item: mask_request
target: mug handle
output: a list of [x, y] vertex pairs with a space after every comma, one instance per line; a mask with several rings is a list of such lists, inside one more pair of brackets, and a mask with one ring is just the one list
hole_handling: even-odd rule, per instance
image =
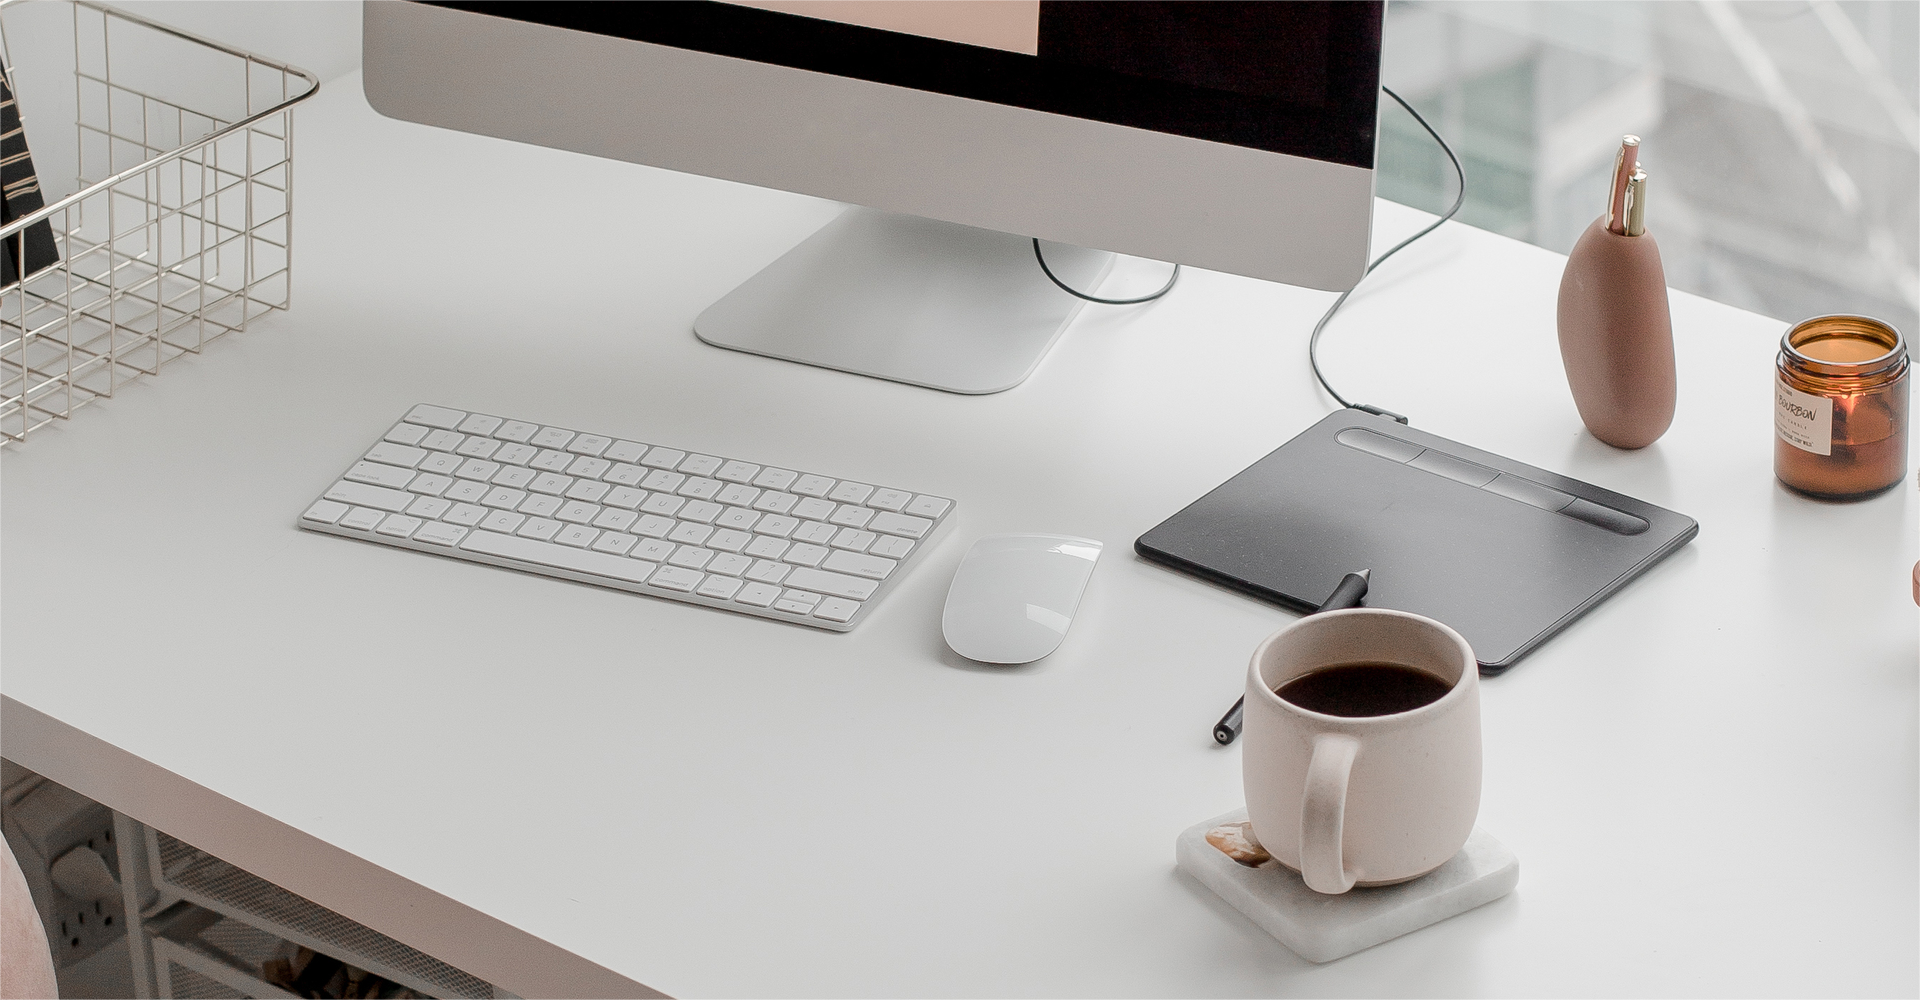
[[1348, 735], [1325, 733], [1315, 738], [1303, 794], [1300, 836], [1301, 872], [1309, 889], [1326, 894], [1343, 894], [1354, 886], [1356, 878], [1345, 870], [1342, 844], [1347, 793], [1351, 769], [1360, 744], [1358, 739]]

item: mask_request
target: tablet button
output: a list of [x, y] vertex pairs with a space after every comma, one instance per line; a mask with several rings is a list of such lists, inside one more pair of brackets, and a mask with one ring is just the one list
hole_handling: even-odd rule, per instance
[[1349, 428], [1336, 435], [1335, 440], [1346, 446], [1403, 464], [1421, 453], [1423, 448], [1398, 439], [1357, 428]]
[[1649, 522], [1639, 517], [1582, 499], [1576, 498], [1573, 503], [1564, 508], [1561, 513], [1619, 534], [1633, 535], [1648, 531]]
[[1569, 506], [1575, 498], [1565, 493], [1522, 478], [1502, 474], [1483, 487], [1486, 491], [1510, 498], [1547, 511], [1559, 511]]
[[1500, 475], [1493, 470], [1428, 448], [1410, 461], [1408, 465], [1475, 487], [1484, 486]]

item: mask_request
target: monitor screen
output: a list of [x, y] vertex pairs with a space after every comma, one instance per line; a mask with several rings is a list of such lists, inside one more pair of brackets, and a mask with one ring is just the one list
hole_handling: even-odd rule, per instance
[[438, 6], [719, 55], [1365, 168], [1373, 162], [1382, 2], [1189, 2], [1053, 0], [772, 0], [765, 2], [650, 2], [646, 3], [454, 2]]

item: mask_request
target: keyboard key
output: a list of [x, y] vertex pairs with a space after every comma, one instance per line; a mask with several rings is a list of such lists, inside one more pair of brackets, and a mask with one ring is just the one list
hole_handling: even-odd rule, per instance
[[762, 608], [770, 606], [780, 593], [780, 588], [764, 583], [748, 583], [732, 598], [736, 602]]
[[413, 478], [407, 487], [407, 491], [430, 496], [439, 496], [454, 484], [454, 480], [447, 476], [428, 473], [421, 473]]
[[655, 447], [641, 460], [641, 464], [659, 469], [670, 470], [677, 466], [686, 456], [686, 452], [664, 447]]
[[601, 453], [601, 457], [615, 463], [636, 463], [643, 457], [648, 449], [647, 445], [631, 441], [621, 440], [615, 442]]
[[606, 531], [590, 546], [596, 551], [606, 552], [618, 555], [624, 555], [640, 540], [635, 536], [617, 531]]
[[469, 533], [469, 528], [438, 522], [426, 523], [414, 533], [414, 540], [442, 546], [453, 546]]
[[719, 491], [723, 484], [714, 479], [697, 476], [688, 480], [675, 491], [678, 495], [704, 500], [712, 499]]
[[604, 553], [580, 550], [526, 538], [483, 531], [473, 531], [460, 545], [461, 549], [577, 572], [602, 576], [637, 583], [643, 582], [656, 570], [653, 564]]
[[853, 601], [836, 597], [830, 597], [820, 602], [813, 612], [814, 616], [831, 621], [843, 623], [849, 621], [857, 611], [860, 605]]
[[601, 501], [607, 506], [630, 510], [638, 508], [648, 495], [645, 491], [624, 487], [615, 487], [608, 492]]
[[641, 503], [639, 509], [648, 513], [657, 514], [670, 517], [678, 513], [681, 508], [686, 505], [687, 500], [665, 493], [655, 493], [648, 496], [646, 500]]
[[385, 436], [384, 440], [403, 445], [418, 445], [430, 430], [427, 426], [402, 422], [394, 426]]
[[410, 470], [361, 460], [348, 470], [344, 478], [356, 482], [392, 488], [405, 488], [416, 474]]
[[336, 523], [341, 526], [369, 532], [389, 515], [385, 512], [367, 507], [353, 507]]
[[784, 561], [808, 567], [817, 566], [830, 551], [826, 548], [813, 544], [796, 544], [782, 557]]
[[692, 500], [681, 509], [678, 515], [681, 519], [706, 523], [710, 523], [718, 517], [725, 509], [719, 505], [703, 500]]
[[651, 585], [665, 589], [686, 592], [692, 591], [703, 579], [703, 574], [695, 570], [672, 566], [662, 566], [646, 581]]
[[835, 480], [824, 476], [809, 474], [799, 476], [791, 486], [791, 492], [814, 498], [825, 497], [835, 484]]
[[502, 443], [491, 438], [472, 436], [455, 449], [455, 453], [467, 457], [482, 459], [489, 459], [499, 448]]
[[732, 483], [744, 484], [749, 482], [760, 472], [760, 467], [749, 463], [738, 461], [730, 461], [723, 464], [715, 474], [716, 478]]
[[527, 443], [538, 430], [538, 425], [522, 421], [508, 420], [493, 432], [494, 437], [504, 440], [517, 443]]
[[755, 510], [779, 514], [784, 514], [790, 511], [801, 498], [796, 495], [779, 491], [767, 491], [751, 504]]
[[490, 480], [491, 484], [517, 489], [526, 489], [537, 474], [533, 470], [519, 466], [503, 466]]
[[460, 478], [482, 481], [490, 480], [502, 467], [497, 463], [475, 459], [470, 459], [461, 466], [456, 475]]
[[658, 538], [662, 538], [677, 525], [670, 517], [653, 514], [642, 514], [629, 529], [636, 534]]
[[879, 537], [872, 533], [852, 528], [842, 528], [833, 538], [829, 544], [836, 549], [848, 550], [854, 552], [863, 552]]
[[638, 515], [634, 511], [615, 508], [608, 508], [603, 510], [591, 522], [594, 526], [615, 531], [622, 531], [632, 524]]
[[427, 450], [383, 441], [377, 444], [365, 454], [365, 459], [372, 462], [412, 469], [429, 454]]
[[794, 570], [784, 582], [789, 586], [857, 600], [867, 600], [879, 587], [878, 581], [811, 568], [802, 567]]
[[762, 491], [756, 488], [736, 483], [728, 483], [712, 498], [717, 502], [734, 506], [745, 507], [750, 506]]
[[737, 576], [745, 572], [753, 564], [754, 560], [742, 555], [731, 553], [720, 553], [705, 567], [708, 572], [722, 574], [729, 576]]
[[485, 506], [499, 509], [512, 510], [518, 507], [529, 495], [524, 491], [511, 489], [503, 487], [494, 487], [480, 502]]
[[754, 537], [749, 533], [735, 529], [723, 528], [715, 531], [709, 538], [706, 543], [708, 547], [727, 552], [737, 552], [744, 548]]
[[879, 489], [866, 501], [868, 506], [884, 510], [896, 512], [902, 511], [912, 497], [912, 493], [895, 489]]
[[663, 561], [670, 556], [677, 546], [671, 542], [656, 538], [642, 538], [628, 554], [634, 558], [657, 562]]
[[821, 522], [813, 521], [808, 521], [803, 523], [792, 533], [791, 538], [798, 542], [824, 544], [830, 541], [836, 533], [836, 529], [832, 526]]
[[531, 491], [556, 495], [563, 494], [575, 481], [570, 477], [552, 472], [546, 472], [536, 475], [528, 487]]
[[868, 527], [876, 531], [916, 538], [921, 538], [932, 525], [932, 521], [924, 518], [889, 512], [879, 512], [869, 522]]
[[869, 485], [848, 481], [842, 481], [827, 494], [827, 498], [847, 504], [861, 504], [873, 493], [875, 488]]
[[532, 517], [515, 533], [519, 536], [531, 538], [544, 541], [552, 538], [563, 526], [561, 522], [541, 517]]
[[575, 524], [561, 529], [552, 539], [557, 543], [574, 547], [586, 548], [600, 535], [600, 530], [583, 525]]
[[838, 505], [830, 501], [817, 498], [807, 498], [801, 500], [793, 506], [791, 513], [797, 517], [810, 520], [824, 520], [831, 515]]
[[333, 524], [351, 509], [348, 505], [323, 499], [312, 504], [303, 515], [303, 519], [323, 524]]
[[519, 512], [533, 516], [550, 517], [558, 511], [563, 501], [550, 495], [536, 493], [528, 495], [526, 499], [515, 508]]
[[715, 554], [713, 550], [690, 545], [683, 545], [669, 557], [668, 562], [673, 565], [694, 569], [703, 569]]
[[673, 530], [668, 533], [667, 538], [673, 541], [695, 545], [703, 544], [714, 531], [710, 526], [693, 522], [680, 522]]
[[739, 507], [729, 507], [713, 522], [717, 525], [737, 530], [750, 531], [757, 522], [761, 519], [762, 515], [756, 512]]
[[452, 503], [442, 498], [427, 496], [423, 496], [409, 505], [405, 512], [409, 515], [426, 519], [433, 519], [437, 518], [451, 507]]
[[323, 495], [325, 499], [356, 506], [370, 507], [389, 512], [403, 511], [412, 501], [415, 495], [405, 491], [360, 483], [342, 481], [337, 483]]
[[539, 451], [530, 445], [509, 443], [502, 446], [492, 457], [493, 461], [519, 466], [524, 466], [537, 456]]
[[704, 596], [724, 600], [731, 598], [745, 585], [744, 581], [726, 576], [710, 575], [694, 592]]
[[612, 465], [604, 459], [583, 456], [573, 461], [565, 471], [569, 475], [590, 479], [599, 479]]
[[466, 460], [458, 456], [445, 452], [433, 452], [417, 466], [418, 471], [450, 475]]
[[773, 607], [778, 610], [800, 615], [810, 614], [812, 610], [821, 600], [821, 595], [797, 590], [785, 590], [779, 599], [774, 602]]
[[946, 499], [927, 495], [920, 495], [907, 505], [903, 513], [928, 518], [939, 518], [951, 505], [951, 501]]
[[478, 503], [488, 492], [490, 487], [485, 484], [468, 480], [461, 480], [456, 482], [441, 495], [456, 502], [471, 503]]
[[876, 513], [873, 509], [849, 504], [844, 504], [835, 510], [829, 519], [833, 524], [855, 528], [864, 527]]
[[574, 432], [559, 427], [544, 427], [531, 438], [529, 443], [545, 449], [560, 449], [565, 447], [575, 436]]
[[802, 523], [796, 518], [779, 515], [774, 515], [762, 518], [755, 526], [754, 531], [758, 534], [767, 535], [779, 538], [787, 538]]
[[573, 463], [575, 457], [569, 453], [552, 449], [545, 449], [537, 453], [527, 464], [531, 467], [543, 471], [562, 472]]
[[413, 406], [405, 418], [408, 422], [446, 429], [456, 428], [467, 416], [466, 412], [425, 404]]
[[753, 540], [746, 545], [743, 550], [746, 554], [760, 558], [769, 559], [777, 559], [791, 546], [791, 542], [781, 539], [763, 535], [756, 535]]
[[565, 446], [565, 450], [584, 456], [600, 456], [613, 442], [611, 438], [592, 434], [579, 434]]
[[450, 452], [459, 446], [464, 440], [464, 435], [448, 430], [437, 430], [429, 433], [420, 441], [420, 446], [432, 450]]
[[477, 526], [484, 529], [506, 533], [511, 533], [518, 529], [526, 520], [526, 515], [505, 511], [492, 511]]
[[617, 464], [609, 469], [602, 477], [607, 482], [622, 486], [632, 487], [639, 486], [649, 471], [641, 467], [629, 464]]
[[457, 429], [464, 433], [471, 435], [491, 435], [503, 422], [501, 418], [479, 414], [472, 414], [459, 424]]
[[676, 467], [678, 471], [697, 477], [710, 477], [721, 465], [723, 460], [712, 456], [697, 454], [691, 454]]
[[869, 554], [898, 560], [904, 558], [913, 548], [915, 543], [908, 539], [895, 536], [881, 536], [867, 550]]
[[897, 560], [847, 551], [833, 551], [820, 565], [824, 569], [883, 581], [898, 565]]
[[683, 475], [665, 470], [654, 470], [647, 475], [640, 485], [648, 490], [671, 493], [676, 491], [687, 478]]
[[476, 525], [490, 513], [486, 509], [473, 504], [457, 503], [442, 516], [443, 521], [463, 526], [471, 526]]
[[793, 567], [787, 565], [766, 560], [762, 560], [754, 563], [744, 574], [749, 579], [770, 584], [777, 584], [783, 580]]
[[577, 500], [567, 502], [562, 505], [556, 517], [560, 520], [577, 524], [589, 524], [599, 513], [601, 508], [596, 505]]
[[765, 468], [752, 481], [752, 485], [765, 489], [778, 490], [785, 490], [799, 475], [794, 471], [776, 468]]

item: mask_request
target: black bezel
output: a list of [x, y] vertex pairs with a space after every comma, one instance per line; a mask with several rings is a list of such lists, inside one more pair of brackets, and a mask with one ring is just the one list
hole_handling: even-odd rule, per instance
[[1326, 95], [1318, 102], [1301, 102], [1189, 85], [988, 48], [723, 3], [653, 0], [641, 3], [573, 2], [433, 2], [438, 6], [572, 30], [670, 46], [1371, 169], [1374, 158], [1383, 3], [1370, 0], [1293, 0], [1321, 4], [1326, 22]]

